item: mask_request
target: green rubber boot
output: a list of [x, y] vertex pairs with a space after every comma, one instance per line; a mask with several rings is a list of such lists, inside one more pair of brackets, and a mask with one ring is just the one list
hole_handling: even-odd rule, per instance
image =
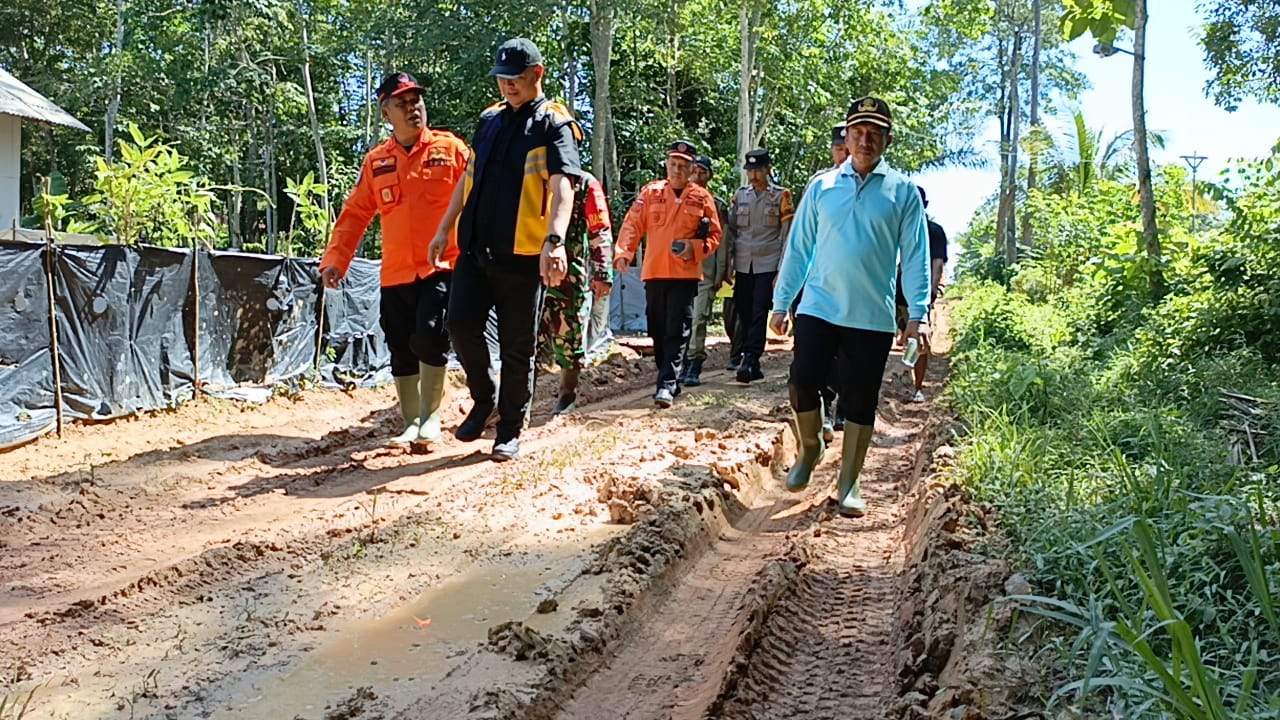
[[394, 378], [401, 413], [404, 425], [404, 429], [401, 433], [390, 440], [390, 444], [397, 445], [405, 445], [417, 440], [420, 423], [420, 410], [419, 375], [413, 375]]
[[861, 498], [859, 478], [875, 427], [846, 422], [843, 435], [841, 465], [837, 483], [836, 495], [839, 514], [854, 517], [860, 517], [866, 514], [866, 502]]
[[813, 470], [822, 458], [825, 447], [822, 437], [822, 410], [820, 408], [811, 411], [795, 412], [795, 428], [799, 454], [786, 479], [786, 488], [792, 492], [802, 491], [808, 484]]
[[446, 366], [437, 367], [420, 363], [420, 392], [421, 398], [420, 423], [416, 440], [423, 442], [434, 442], [440, 438], [442, 433], [440, 415], [440, 409], [443, 397], [446, 374]]

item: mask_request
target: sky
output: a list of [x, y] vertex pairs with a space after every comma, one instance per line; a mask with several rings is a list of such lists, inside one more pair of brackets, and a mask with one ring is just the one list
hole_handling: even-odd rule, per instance
[[[1201, 20], [1195, 11], [1195, 0], [1163, 0], [1149, 3], [1145, 97], [1148, 129], [1166, 134], [1166, 149], [1152, 149], [1152, 163], [1182, 162], [1178, 156], [1194, 154], [1207, 156], [1198, 173], [1201, 178], [1215, 179], [1231, 159], [1265, 156], [1280, 137], [1280, 108], [1246, 101], [1233, 114], [1219, 108], [1203, 92], [1210, 74], [1197, 41]], [[966, 228], [976, 208], [998, 188], [998, 130], [993, 119], [979, 146], [989, 158], [988, 166], [978, 169], [950, 167], [931, 170], [916, 176], [917, 182], [928, 190], [930, 215], [954, 238]], [[1095, 41], [1087, 34], [1069, 45], [1078, 54], [1077, 69], [1085, 74], [1091, 86], [1078, 100], [1089, 126], [1104, 129], [1104, 138], [1132, 127], [1130, 89], [1132, 58], [1121, 53], [1105, 59], [1091, 53]], [[1048, 130], [1056, 133], [1065, 126], [1063, 118], [1042, 118]], [[1131, 50], [1130, 39], [1115, 44]]]

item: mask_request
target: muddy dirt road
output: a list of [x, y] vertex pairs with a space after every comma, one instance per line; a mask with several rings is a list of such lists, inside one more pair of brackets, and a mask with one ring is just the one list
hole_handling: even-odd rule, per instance
[[[881, 718], [900, 691], [896, 660], [909, 519], [921, 498], [919, 477], [942, 426], [932, 402], [910, 405], [901, 375], [887, 375], [881, 415], [863, 486], [872, 513], [857, 521], [834, 517], [826, 500], [839, 460], [831, 450], [807, 494], [787, 495], [776, 480], [794, 455], [785, 396], [786, 350], [778, 345], [765, 362], [767, 380], [743, 388], [721, 369], [663, 413], [651, 407], [652, 361], [625, 354], [585, 373], [579, 413], [555, 420], [546, 415], [555, 378], [545, 378], [520, 461], [497, 466], [486, 459], [491, 437], [468, 445], [449, 438], [422, 455], [380, 447], [394, 420], [391, 390], [310, 393], [254, 407], [208, 401], [168, 413], [98, 426], [82, 426], [0, 456], [0, 697], [30, 702], [25, 718], [833, 718]], [[464, 395], [457, 386], [449, 408], [459, 419]], [[707, 367], [724, 367], [724, 350], [718, 347]]]

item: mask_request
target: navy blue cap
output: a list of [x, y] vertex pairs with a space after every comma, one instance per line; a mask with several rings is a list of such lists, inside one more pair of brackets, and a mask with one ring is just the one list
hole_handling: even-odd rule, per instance
[[503, 43], [496, 52], [495, 59], [495, 64], [489, 75], [507, 78], [518, 76], [531, 66], [543, 65], [543, 57], [537, 46], [531, 40], [524, 38], [514, 38]]
[[712, 160], [709, 156], [703, 155], [699, 155], [695, 158], [694, 163], [702, 167], [710, 174], [713, 172]]

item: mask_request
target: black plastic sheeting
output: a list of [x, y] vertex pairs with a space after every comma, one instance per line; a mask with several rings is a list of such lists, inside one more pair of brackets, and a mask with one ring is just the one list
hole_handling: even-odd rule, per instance
[[245, 384], [270, 385], [297, 377], [312, 367], [315, 356], [320, 307], [320, 291], [316, 261], [234, 252], [213, 252], [200, 254], [200, 374], [205, 389], [215, 393]]
[[[315, 367], [322, 307], [325, 326], [317, 378], [324, 384], [341, 387], [374, 385], [389, 378], [389, 356], [378, 320], [380, 263], [357, 258], [340, 289], [321, 292], [317, 261], [233, 252], [201, 252], [198, 256], [200, 381], [204, 392], [231, 397], [266, 398], [270, 386], [300, 378]], [[103, 419], [174, 406], [191, 397], [197, 314], [191, 251], [148, 247], [58, 245], [54, 249], [54, 281], [64, 419]], [[0, 242], [0, 448], [21, 444], [53, 428], [56, 419], [44, 244]]]
[[[201, 391], [225, 397], [266, 400], [273, 385], [299, 379], [316, 369], [315, 379], [323, 385], [345, 388], [377, 385], [390, 380], [389, 354], [379, 322], [380, 262], [356, 258], [338, 289], [321, 289], [316, 260], [232, 252], [199, 252], [196, 282], [192, 284], [192, 251], [149, 247], [57, 245], [53, 247], [54, 306], [58, 337], [64, 419], [106, 419], [177, 405], [192, 397], [196, 344]], [[55, 400], [46, 265], [46, 244], [0, 241], [0, 449], [24, 443], [54, 428]], [[614, 288], [614, 328], [629, 328], [643, 316], [643, 294], [636, 269]]]
[[380, 286], [380, 262], [358, 258], [353, 260], [339, 288], [325, 290], [324, 316], [326, 339], [326, 347], [321, 358], [319, 370], [322, 384], [335, 387], [370, 386], [391, 381], [389, 351], [379, 322]]
[[120, 246], [83, 247], [58, 247], [55, 265], [55, 299], [65, 417], [106, 419], [174, 405], [191, 395], [191, 360], [183, 325], [183, 311], [191, 278], [190, 253], [151, 247], [132, 248]]
[[53, 370], [50, 355], [50, 331], [48, 294], [42, 244], [24, 243], [0, 243], [0, 449], [37, 436], [51, 429], [55, 424]]

